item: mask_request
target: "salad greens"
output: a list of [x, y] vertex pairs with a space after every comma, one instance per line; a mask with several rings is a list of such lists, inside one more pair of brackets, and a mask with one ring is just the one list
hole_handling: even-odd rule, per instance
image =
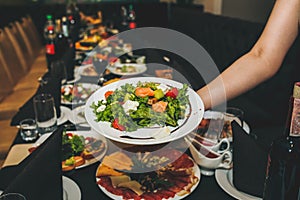
[[[112, 127], [124, 131], [131, 132], [143, 127], [164, 126], [170, 126], [174, 127], [178, 126], [178, 120], [185, 118], [185, 111], [189, 103], [189, 99], [187, 93], [188, 88], [187, 84], [183, 84], [183, 88], [176, 88], [162, 84], [153, 82], [138, 82], [136, 86], [132, 84], [126, 83], [114, 91], [106, 91], [110, 93], [105, 95], [105, 99], [93, 102], [91, 106], [96, 116], [96, 122], [102, 121], [111, 122]], [[165, 88], [163, 92], [163, 88]]]
[[64, 130], [64, 132], [62, 136], [62, 161], [68, 159], [73, 156], [80, 155], [84, 149], [85, 148], [85, 144], [84, 142], [85, 140], [83, 136], [73, 135], [73, 133], [71, 138], [71, 134], [67, 134]]

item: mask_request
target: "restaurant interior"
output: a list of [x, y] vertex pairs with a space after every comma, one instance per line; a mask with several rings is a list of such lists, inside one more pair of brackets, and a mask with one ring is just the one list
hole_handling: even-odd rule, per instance
[[[10, 154], [15, 150], [14, 146], [25, 145], [36, 144], [37, 138], [30, 141], [23, 141], [20, 135], [20, 122], [26, 118], [35, 118], [34, 112], [28, 114], [29, 110], [33, 111], [33, 97], [42, 91], [51, 93], [54, 97], [53, 86], [47, 87], [52, 80], [49, 76], [54, 75], [50, 71], [52, 62], [57, 59], [63, 60], [66, 66], [66, 83], [61, 82], [60, 88], [67, 84], [75, 84], [87, 80], [94, 83], [96, 92], [120, 80], [125, 80], [127, 75], [112, 73], [107, 69], [99, 76], [96, 68], [96, 76], [90, 78], [81, 70], [82, 66], [95, 64], [87, 59], [92, 55], [85, 52], [95, 51], [88, 48], [86, 43], [94, 43], [103, 49], [100, 41], [113, 41], [118, 34], [128, 30], [151, 27], [157, 27], [178, 32], [187, 36], [204, 48], [219, 72], [223, 71], [238, 58], [250, 50], [260, 36], [275, 1], [243, 0], [106, 0], [16, 0], [10, 1], [0, 0], [0, 156], [0, 167], [9, 166], [9, 162], [16, 163]], [[299, 43], [298, 38], [288, 52], [279, 71], [271, 78], [245, 93], [226, 102], [225, 106], [238, 108], [243, 111], [243, 122], [247, 124], [249, 131], [266, 136], [265, 143], [271, 144], [271, 139], [282, 133], [288, 111], [288, 104], [294, 84], [299, 78]], [[169, 65], [167, 70], [174, 67], [189, 80], [190, 86], [195, 92], [207, 83], [195, 70], [190, 62], [173, 53], [149, 48], [145, 50], [135, 50], [133, 54], [144, 55], [144, 63], [160, 63], [166, 64], [166, 58]], [[91, 163], [92, 171], [88, 171], [88, 167], [59, 173], [61, 176], [70, 178], [78, 184], [81, 191], [81, 199], [96, 199], [115, 198], [115, 194], [105, 186], [107, 179], [97, 177], [95, 182], [95, 171], [100, 163]], [[79, 18], [73, 17], [77, 24], [69, 36], [71, 45], [64, 47], [55, 46], [58, 57], [49, 56], [49, 46], [51, 37], [45, 28], [47, 16], [51, 15], [53, 22], [66, 16], [71, 22], [70, 15], [67, 11], [68, 5], [76, 5]], [[243, 199], [243, 195], [225, 189], [209, 175], [205, 176], [201, 170], [201, 181], [194, 193], [190, 191], [175, 199], [198, 199], [196, 195], [203, 195], [204, 199]], [[249, 180], [249, 190], [245, 189], [245, 182], [239, 183], [239, 190], [252, 195], [246, 199], [260, 199], [262, 195], [263, 183]], [[82, 107], [91, 100], [75, 105], [71, 102], [63, 102], [64, 97], [61, 89], [59, 93], [59, 102], [54, 98], [57, 115], [63, 115], [65, 111], [60, 106], [64, 106], [73, 111], [78, 107]], [[61, 131], [61, 127], [69, 127], [71, 123], [74, 130], [82, 128], [80, 123], [76, 124], [73, 117], [62, 122], [54, 132]], [[140, 138], [127, 143], [135, 145], [151, 144], [152, 148], [156, 144], [164, 146], [163, 142], [152, 143], [140, 142]], [[113, 142], [123, 143], [109, 134], [103, 136], [111, 146], [117, 145]], [[233, 176], [262, 179], [264, 175], [264, 170], [258, 178], [253, 173], [242, 175], [236, 172]], [[108, 162], [109, 159], [128, 159], [123, 157], [113, 158], [113, 153], [109, 156], [103, 154], [100, 160]], [[90, 126], [96, 126], [94, 120], [88, 121], [83, 130]], [[265, 160], [258, 158], [253, 159], [265, 166]], [[146, 72], [140, 80], [147, 80], [150, 72]], [[58, 193], [41, 199], [56, 198]], [[190, 148], [188, 156], [196, 157]], [[251, 141], [242, 144], [251, 148]], [[132, 190], [130, 194], [123, 195], [124, 199], [131, 197]], [[97, 34], [94, 38], [91, 30], [96, 30]], [[0, 191], [5, 189], [0, 180]], [[233, 159], [239, 160], [238, 156], [233, 153]], [[78, 199], [69, 194], [69, 198], [62, 199]], [[30, 162], [28, 158], [26, 163], [17, 166], [24, 166]], [[31, 156], [37, 155], [44, 150], [40, 150]], [[77, 72], [81, 77], [75, 81]], [[134, 14], [133, 18], [128, 17], [132, 11]], [[237, 145], [233, 148], [238, 149], [243, 145]], [[122, 126], [118, 125], [117, 129], [122, 131]], [[48, 138], [54, 140], [57, 134]], [[17, 184], [10, 187], [19, 189]], [[93, 37], [92, 41], [82, 41]], [[49, 186], [57, 183], [49, 181]], [[158, 75], [159, 70], [155, 70], [154, 74]], [[15, 191], [9, 187], [6, 191]], [[135, 191], [134, 197], [141, 191]], [[37, 198], [33, 195], [28, 200]], [[125, 24], [124, 19], [124, 10], [126, 15]], [[216, 110], [223, 108], [221, 104]], [[253, 154], [260, 151], [254, 149]], [[92, 182], [87, 178], [93, 177]], [[188, 48], [182, 43], [184, 49]], [[237, 169], [234, 164], [233, 170]], [[173, 142], [178, 141], [172, 138]], [[272, 135], [272, 131], [277, 133]], [[255, 164], [250, 165], [255, 168]]]

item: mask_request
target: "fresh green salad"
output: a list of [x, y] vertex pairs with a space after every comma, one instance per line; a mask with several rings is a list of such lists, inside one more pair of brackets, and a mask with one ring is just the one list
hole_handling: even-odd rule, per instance
[[91, 106], [96, 116], [96, 122], [103, 121], [110, 122], [112, 127], [121, 131], [131, 132], [143, 127], [166, 126], [170, 126], [174, 127], [178, 126], [178, 120], [184, 118], [186, 109], [189, 103], [187, 92], [188, 88], [187, 84], [183, 84], [183, 88], [177, 88], [154, 82], [138, 82], [136, 86], [132, 84], [127, 83], [114, 91], [107, 91], [105, 94], [103, 99], [93, 102]]

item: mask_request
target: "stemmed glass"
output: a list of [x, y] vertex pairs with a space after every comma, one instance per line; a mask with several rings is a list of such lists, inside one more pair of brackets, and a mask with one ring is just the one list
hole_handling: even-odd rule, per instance
[[106, 68], [108, 64], [108, 61], [106, 60], [100, 59], [96, 57], [94, 59], [93, 57], [92, 63], [93, 61], [93, 66], [94, 66], [96, 71], [99, 76], [98, 84], [102, 84], [104, 81], [104, 75]]

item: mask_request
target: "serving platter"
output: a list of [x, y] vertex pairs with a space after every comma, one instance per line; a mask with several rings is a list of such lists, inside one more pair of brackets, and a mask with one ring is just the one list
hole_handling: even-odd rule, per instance
[[[107, 142], [105, 138], [99, 134], [92, 130], [88, 131], [68, 131], [65, 133], [71, 133], [75, 135], [82, 136], [86, 139], [90, 137], [94, 138], [101, 141], [105, 144], [104, 149], [102, 149], [101, 153], [90, 159], [86, 159], [84, 164], [81, 165], [76, 167], [76, 169], [78, 169], [86, 167], [91, 165], [97, 162], [102, 159], [105, 154], [107, 150]], [[51, 134], [52, 133], [48, 133], [41, 136], [32, 146], [34, 148], [35, 148], [42, 144]]]
[[73, 84], [69, 84], [63, 85], [61, 87], [61, 104], [70, 105], [84, 104], [88, 97], [96, 90], [101, 87], [99, 85], [90, 83], [77, 83]]
[[112, 65], [109, 65], [107, 68], [111, 73], [122, 76], [129, 76], [138, 75], [144, 73], [147, 69], [146, 65], [145, 64], [127, 63], [116, 63]]
[[[191, 157], [184, 153], [176, 150], [167, 150], [169, 156], [172, 157], [174, 151], [183, 155], [179, 159], [174, 161], [175, 165], [171, 169], [175, 168], [175, 171], [167, 172], [173, 174], [168, 176], [173, 178], [164, 177], [169, 181], [170, 181], [172, 185], [166, 186], [168, 188], [162, 188], [156, 192], [145, 192], [141, 197], [146, 200], [149, 199], [161, 198], [159, 195], [163, 194], [165, 200], [178, 200], [183, 199], [190, 195], [197, 187], [201, 179], [201, 175], [199, 166], [195, 163]], [[97, 169], [96, 176], [96, 182], [98, 183], [98, 187], [109, 197], [112, 199], [119, 200], [127, 199], [127, 195], [133, 192], [129, 189], [121, 189], [117, 187], [112, 186], [110, 181], [107, 181], [108, 176], [101, 177], [97, 176], [98, 170], [101, 170], [102, 163], [100, 163]], [[190, 162], [193, 164], [191, 168], [183, 166]], [[173, 196], [167, 197], [170, 193], [170, 190], [174, 192]], [[178, 166], [182, 166], [179, 171], [176, 172], [176, 167], [180, 167]], [[183, 171], [190, 171], [186, 173], [190, 174], [188, 175], [183, 173]], [[188, 176], [190, 183], [186, 182]], [[148, 174], [155, 171], [147, 171]], [[179, 162], [183, 165], [178, 165]], [[100, 180], [103, 178], [105, 180]], [[125, 171], [125, 175], [127, 174]], [[126, 198], [123, 197], [126, 196]]]
[[122, 131], [116, 129], [111, 127], [111, 123], [102, 121], [98, 122], [96, 120], [96, 116], [94, 112], [92, 107], [93, 103], [100, 100], [104, 100], [104, 94], [108, 91], [114, 91], [127, 83], [135, 85], [141, 82], [153, 82], [163, 84], [169, 86], [178, 88], [182, 88], [183, 84], [172, 80], [154, 77], [137, 77], [135, 78], [124, 79], [117, 82], [112, 83], [103, 87], [99, 89], [90, 96], [86, 103], [85, 112], [85, 117], [89, 125], [95, 130], [99, 133], [108, 138], [115, 141], [123, 143], [141, 145], [148, 145], [159, 144], [173, 141], [183, 137], [188, 134], [196, 128], [201, 120], [203, 116], [204, 110], [204, 105], [200, 97], [193, 89], [189, 88], [188, 87], [187, 92], [189, 103], [188, 107], [186, 110], [184, 119], [178, 120], [178, 127], [172, 127], [168, 126], [160, 127], [139, 128], [138, 130], [130, 132]]

